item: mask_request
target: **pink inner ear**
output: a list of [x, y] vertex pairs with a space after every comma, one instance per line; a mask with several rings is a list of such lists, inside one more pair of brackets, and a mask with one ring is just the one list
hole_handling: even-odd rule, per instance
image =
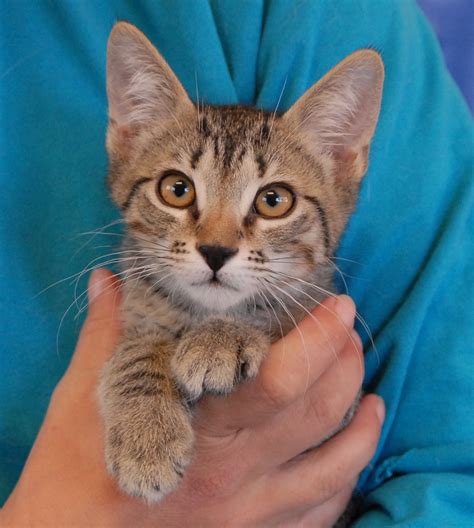
[[303, 140], [308, 147], [316, 155], [326, 151], [337, 157], [340, 161], [357, 163], [357, 157], [364, 158], [373, 135], [378, 117], [383, 83], [383, 65], [378, 54], [370, 50], [362, 50], [351, 55], [344, 60], [305, 93], [287, 113], [288, 119], [296, 129], [302, 132]]
[[138, 127], [133, 125], [119, 125], [112, 117], [109, 122], [107, 137], [107, 147], [110, 153], [122, 158], [126, 157], [129, 151], [131, 140], [138, 134]]
[[[357, 159], [358, 155], [359, 155], [357, 151], [351, 148], [343, 149], [342, 147], [341, 150], [337, 151], [337, 158], [346, 163], [352, 163]], [[365, 147], [365, 151], [367, 152], [367, 147]]]
[[169, 120], [174, 119], [182, 112], [191, 112], [195, 109], [184, 89], [166, 62], [143, 34], [136, 28], [126, 23], [120, 22], [114, 27], [109, 40], [107, 60], [107, 91], [109, 103], [109, 125], [107, 147], [110, 152], [123, 156], [135, 136], [146, 126], [160, 126]]
[[109, 40], [107, 62], [107, 89], [109, 101], [109, 115], [120, 127], [129, 123], [149, 121], [161, 114], [177, 95], [175, 88], [175, 78], [165, 62], [144, 35], [135, 28], [123, 23], [118, 23], [115, 27]]
[[125, 145], [128, 141], [130, 139], [134, 136], [136, 132], [132, 126], [130, 125], [122, 125], [124, 126], [117, 127], [118, 140], [123, 144]]

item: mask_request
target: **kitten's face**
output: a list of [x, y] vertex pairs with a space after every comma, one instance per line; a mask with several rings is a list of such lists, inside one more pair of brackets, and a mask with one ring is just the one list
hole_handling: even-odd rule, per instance
[[[152, 280], [168, 275], [159, 285], [169, 291], [176, 289], [209, 308], [224, 309], [243, 300], [270, 294], [267, 290], [268, 281], [283, 283], [291, 276], [303, 278], [310, 276], [317, 265], [326, 265], [333, 239], [338, 233], [338, 226], [347, 214], [347, 207], [339, 206], [332, 190], [330, 159], [319, 164], [297, 150], [300, 146], [289, 137], [290, 130], [279, 119], [254, 109], [230, 108], [202, 108], [168, 127], [164, 134], [158, 130], [150, 135], [129, 171], [138, 178], [151, 178], [138, 188], [123, 211], [137, 248], [144, 248], [156, 265]], [[128, 183], [125, 192], [133, 189]]]
[[[195, 107], [167, 65], [138, 30], [122, 22], [116, 26], [109, 42], [108, 87], [111, 122], [107, 139], [111, 165], [109, 180], [113, 197], [121, 208], [128, 225], [129, 249], [141, 252], [133, 267], [147, 275], [150, 286], [189, 300], [210, 310], [224, 310], [240, 303], [267, 300], [272, 304], [278, 303], [274, 296], [293, 295], [304, 286], [304, 281], [329, 268], [329, 260], [354, 205], [360, 180], [366, 169], [368, 147], [378, 112], [382, 76], [380, 59], [372, 52], [364, 52], [313, 88], [282, 116], [242, 107]], [[374, 103], [369, 105], [362, 97], [362, 90], [369, 91]], [[356, 80], [360, 83], [360, 99], [353, 95]], [[354, 63], [360, 64], [359, 76], [354, 75]], [[335, 122], [335, 114], [340, 114], [340, 122]], [[359, 101], [356, 110], [349, 105]]]

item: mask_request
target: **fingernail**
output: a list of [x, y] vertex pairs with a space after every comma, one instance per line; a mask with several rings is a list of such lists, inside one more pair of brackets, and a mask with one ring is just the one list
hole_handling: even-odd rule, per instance
[[377, 402], [376, 409], [376, 413], [380, 423], [382, 424], [384, 422], [385, 418], [385, 405], [383, 400], [379, 397], [379, 401]]
[[355, 311], [355, 306], [353, 300], [349, 296], [345, 295], [339, 295], [337, 298], [335, 308], [336, 313], [337, 313], [347, 327], [352, 327], [354, 323]]
[[104, 269], [100, 268], [94, 270], [91, 274], [89, 280], [88, 287], [88, 291], [89, 303], [93, 303], [101, 294], [104, 290], [106, 286], [109, 273]]

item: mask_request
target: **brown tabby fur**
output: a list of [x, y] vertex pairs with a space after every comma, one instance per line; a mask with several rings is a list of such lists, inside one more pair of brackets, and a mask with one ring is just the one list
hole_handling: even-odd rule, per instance
[[[204, 393], [228, 394], [239, 382], [255, 376], [271, 341], [286, 333], [332, 291], [333, 267], [330, 260], [356, 201], [360, 181], [366, 170], [369, 146], [378, 116], [384, 71], [379, 55], [369, 49], [352, 54], [315, 85], [283, 115], [237, 106], [218, 107], [194, 105], [163, 58], [134, 26], [119, 22], [112, 31], [108, 51], [108, 86], [110, 123], [107, 140], [110, 162], [109, 184], [112, 196], [123, 212], [127, 227], [123, 264], [125, 272], [123, 317], [125, 329], [122, 342], [102, 373], [100, 398], [106, 431], [106, 459], [108, 468], [126, 492], [155, 502], [177, 487], [193, 455], [192, 404]], [[195, 182], [196, 202], [186, 210], [169, 207], [157, 197], [156, 186], [163, 172], [177, 169]], [[292, 187], [297, 202], [290, 214], [274, 220], [260, 217], [252, 204], [261, 187], [278, 182]], [[204, 244], [237, 250], [215, 276], [196, 248]]]

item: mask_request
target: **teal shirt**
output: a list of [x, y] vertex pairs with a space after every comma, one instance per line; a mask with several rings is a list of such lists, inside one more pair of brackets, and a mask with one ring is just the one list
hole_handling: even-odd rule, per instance
[[[107, 119], [104, 72], [107, 37], [114, 22], [123, 18], [137, 25], [156, 44], [194, 99], [197, 95], [206, 102], [255, 104], [273, 110], [281, 94], [280, 110], [287, 108], [311, 85], [339, 61], [358, 48], [373, 47], [381, 52], [387, 70], [382, 109], [358, 205], [337, 255], [348, 286], [375, 339], [376, 352], [361, 327], [366, 346], [366, 389], [380, 394], [387, 404], [387, 416], [377, 455], [358, 483], [365, 510], [355, 526], [469, 527], [474, 525], [474, 323], [472, 121], [466, 106], [445, 67], [435, 37], [414, 2], [403, 0], [305, 0], [291, 1], [227, 0], [57, 1], [1, 0], [0, 35], [0, 323], [0, 502], [6, 498], [14, 485], [42, 420], [52, 390], [66, 367], [74, 347], [81, 321], [70, 280], [62, 282], [39, 294], [44, 288], [87, 267], [92, 259], [114, 251], [118, 237], [78, 235], [112, 223], [119, 216], [109, 201], [104, 183], [107, 163], [103, 144]], [[83, 293], [86, 281], [81, 277], [76, 295]]]

